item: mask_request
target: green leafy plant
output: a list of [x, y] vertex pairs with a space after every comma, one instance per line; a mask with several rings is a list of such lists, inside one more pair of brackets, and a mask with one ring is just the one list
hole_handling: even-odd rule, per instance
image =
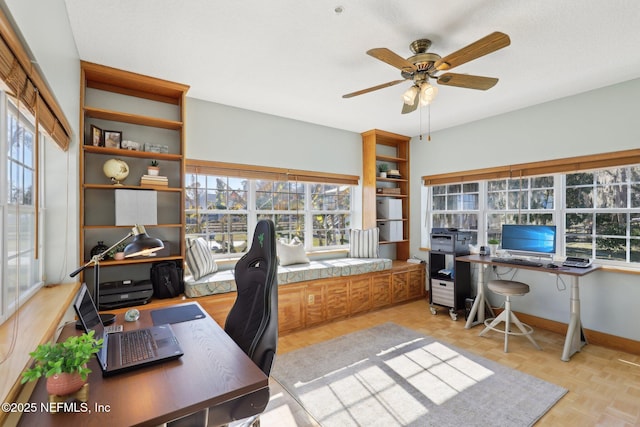
[[125, 243], [121, 243], [119, 244], [109, 251], [107, 255], [111, 258], [114, 258], [115, 254], [119, 252], [124, 252], [126, 245]]
[[387, 172], [389, 168], [388, 164], [384, 163], [380, 163], [379, 165], [378, 163], [378, 171], [381, 172]]
[[159, 164], [157, 160], [151, 160], [150, 165], [150, 166], [154, 167], [158, 167]]
[[23, 371], [21, 383], [36, 380], [44, 375], [47, 378], [60, 373], [78, 373], [84, 381], [91, 370], [86, 366], [92, 355], [98, 352], [103, 344], [103, 339], [96, 340], [94, 337], [94, 330], [79, 336], [72, 336], [66, 339], [64, 342], [40, 344], [30, 355], [34, 360], [34, 366], [24, 372]]
[[497, 245], [501, 242], [497, 239], [489, 239], [488, 242], [488, 244], [493, 244]]

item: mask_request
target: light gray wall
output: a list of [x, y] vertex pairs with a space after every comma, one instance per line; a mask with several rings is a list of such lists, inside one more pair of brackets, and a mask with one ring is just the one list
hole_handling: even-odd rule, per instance
[[[419, 253], [427, 259], [427, 252], [418, 252], [421, 240], [425, 246], [424, 205], [418, 196], [422, 192], [421, 176], [489, 167], [554, 159], [632, 149], [640, 147], [640, 122], [637, 117], [640, 106], [640, 79], [630, 81], [434, 133], [430, 142], [421, 142], [414, 138], [411, 143], [411, 231], [412, 253]], [[640, 311], [633, 308], [633, 303], [640, 300], [640, 275], [596, 272], [580, 280], [583, 325], [587, 328], [635, 340], [640, 340]], [[522, 270], [517, 278], [531, 284], [531, 292], [526, 297], [514, 298], [513, 306], [514, 310], [566, 323], [569, 315], [569, 278], [564, 278], [567, 289], [559, 290], [564, 285], [556, 282], [556, 276]], [[500, 304], [500, 299], [491, 297], [493, 303]]]
[[[411, 217], [412, 253], [418, 253], [423, 216], [420, 209], [421, 175], [619, 150], [638, 147], [640, 128], [634, 120], [640, 98], [640, 81], [637, 80], [435, 133], [431, 142], [412, 141], [411, 194], [413, 199]], [[78, 217], [78, 176], [79, 58], [72, 38], [63, 0], [2, 0], [16, 21], [73, 128], [74, 133], [68, 154], [52, 146], [46, 149], [45, 194], [47, 205], [45, 227], [47, 283], [69, 281], [68, 273], [77, 267]], [[187, 137], [187, 156], [229, 162], [294, 168], [361, 175], [361, 147], [359, 134], [237, 109], [188, 98], [186, 123]], [[581, 282], [583, 320], [585, 327], [640, 341], [640, 311], [632, 309], [634, 301], [640, 300], [638, 276], [596, 272]], [[569, 303], [567, 291], [557, 291], [554, 278], [535, 273], [520, 276], [534, 285], [531, 294], [514, 303], [517, 310], [563, 322], [567, 321]], [[354, 205], [361, 206], [359, 199]]]

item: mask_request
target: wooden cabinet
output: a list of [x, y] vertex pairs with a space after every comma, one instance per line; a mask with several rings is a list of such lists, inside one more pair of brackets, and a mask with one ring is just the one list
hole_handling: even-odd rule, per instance
[[[361, 134], [363, 142], [363, 228], [379, 227], [381, 231], [380, 245], [395, 244], [395, 258], [399, 260], [407, 260], [410, 256], [409, 223], [409, 184], [410, 170], [409, 145], [410, 137], [374, 129]], [[392, 219], [384, 218], [377, 214], [378, 203], [384, 200], [389, 200], [391, 204], [400, 206], [400, 215]], [[379, 176], [378, 170], [381, 164], [386, 164], [390, 171], [399, 173], [384, 178]]]
[[350, 280], [349, 298], [350, 304], [350, 313], [354, 314], [366, 311], [372, 308], [372, 287], [371, 285], [372, 281], [371, 277], [364, 277]]
[[[142, 224], [150, 236], [163, 240], [167, 246], [158, 256], [119, 260], [106, 259], [100, 262], [100, 282], [127, 280], [144, 280], [149, 278], [149, 271], [152, 261], [173, 260], [182, 263], [185, 254], [184, 241], [185, 232], [184, 207], [184, 105], [188, 86], [81, 61], [80, 121], [79, 168], [79, 243], [80, 265], [86, 264], [91, 258], [91, 250], [101, 241], [108, 247], [127, 235], [135, 224], [127, 224], [126, 220], [117, 222], [116, 200], [120, 200], [120, 207], [129, 206], [133, 210], [155, 212], [157, 219], [154, 224]], [[114, 185], [103, 169], [106, 161], [116, 158], [125, 162], [129, 172], [119, 185]], [[151, 185], [142, 185], [141, 179], [153, 159], [160, 164], [160, 176], [167, 177], [166, 184], [153, 180]], [[122, 203], [124, 196], [156, 201], [154, 205], [144, 205], [141, 201], [138, 206]], [[86, 281], [89, 289], [93, 289], [93, 275], [89, 268], [81, 279]], [[133, 192], [121, 192], [117, 190], [133, 190]], [[113, 135], [119, 138], [107, 138]]]

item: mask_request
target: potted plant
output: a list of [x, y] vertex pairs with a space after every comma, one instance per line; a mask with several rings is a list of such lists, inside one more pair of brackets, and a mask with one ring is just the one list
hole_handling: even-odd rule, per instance
[[148, 167], [148, 175], [154, 176], [158, 176], [159, 174], [159, 165], [157, 160], [151, 160], [150, 164]]
[[489, 239], [488, 242], [490, 250], [490, 255], [492, 256], [496, 256], [497, 250], [500, 243], [500, 242], [498, 239], [492, 238], [493, 239]]
[[107, 255], [111, 258], [116, 260], [120, 260], [124, 259], [124, 250], [126, 246], [126, 244], [125, 243], [121, 243], [119, 244], [109, 251]]
[[388, 165], [385, 163], [379, 163], [378, 166], [379, 176], [382, 178], [386, 178], [388, 169]]
[[34, 366], [23, 372], [21, 383], [25, 383], [29, 381], [34, 381], [44, 375], [47, 379], [47, 390], [49, 394], [61, 396], [76, 392], [86, 383], [88, 374], [92, 371], [86, 366], [91, 356], [99, 351], [103, 344], [103, 339], [95, 340], [93, 331], [78, 336], [71, 336], [62, 342], [40, 344], [30, 355], [34, 360]]

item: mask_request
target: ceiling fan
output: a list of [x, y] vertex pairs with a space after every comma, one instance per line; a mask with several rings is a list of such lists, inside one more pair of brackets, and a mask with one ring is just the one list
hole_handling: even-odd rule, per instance
[[376, 48], [369, 50], [367, 54], [399, 69], [403, 78], [343, 95], [343, 98], [349, 98], [395, 85], [410, 80], [414, 83], [403, 95], [404, 102], [402, 112], [404, 114], [409, 113], [417, 109], [418, 105], [428, 105], [435, 98], [438, 89], [429, 83], [432, 78], [439, 84], [479, 90], [486, 90], [492, 87], [498, 82], [497, 78], [447, 72], [438, 76], [439, 72], [448, 70], [503, 48], [510, 44], [509, 36], [501, 32], [494, 32], [442, 58], [437, 53], [427, 52], [432, 43], [430, 39], [418, 39], [410, 44], [410, 48], [414, 55], [405, 59], [386, 48]]

